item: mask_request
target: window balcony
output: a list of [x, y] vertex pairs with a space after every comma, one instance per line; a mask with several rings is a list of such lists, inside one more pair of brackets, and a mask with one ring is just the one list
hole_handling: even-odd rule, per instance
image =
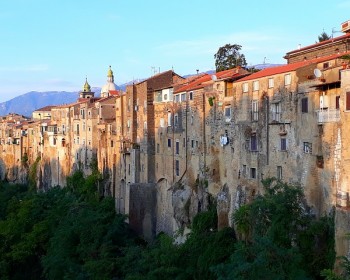
[[316, 110], [318, 122], [320, 124], [340, 121], [340, 113], [339, 109], [319, 109], [321, 110]]

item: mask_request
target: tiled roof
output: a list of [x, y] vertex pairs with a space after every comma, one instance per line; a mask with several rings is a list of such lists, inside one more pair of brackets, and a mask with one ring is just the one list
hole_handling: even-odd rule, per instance
[[230, 69], [218, 72], [212, 75], [207, 74], [203, 74], [194, 79], [185, 85], [181, 86], [174, 92], [177, 93], [191, 90], [195, 90], [203, 87], [213, 82], [213, 78], [218, 80], [231, 79], [242, 77], [246, 75], [247, 75], [248, 72], [240, 68], [232, 68], [234, 69]]
[[118, 96], [116, 97], [120, 96], [120, 91], [116, 90], [109, 90], [109, 93], [113, 96]]
[[52, 107], [53, 108], [57, 106], [47, 106], [43, 107], [34, 111], [37, 111], [35, 112], [40, 111], [51, 111]]
[[345, 39], [350, 38], [350, 33], [347, 33], [347, 34], [334, 38], [332, 38], [328, 40], [320, 42], [310, 45], [307, 46], [299, 49], [288, 52], [285, 57], [288, 57], [288, 55], [295, 53], [312, 48], [315, 48], [319, 46], [325, 45], [329, 43], [331, 43]]
[[284, 65], [275, 67], [267, 68], [252, 74], [248, 76], [238, 80], [238, 82], [252, 80], [270, 76], [294, 71], [305, 66], [312, 64], [330, 60], [338, 58], [342, 56], [347, 53], [343, 53], [341, 54], [335, 54], [328, 56], [321, 57], [303, 61]]

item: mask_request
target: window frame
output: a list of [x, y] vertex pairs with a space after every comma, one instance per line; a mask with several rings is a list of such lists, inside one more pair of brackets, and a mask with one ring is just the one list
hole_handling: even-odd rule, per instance
[[242, 92], [245, 93], [249, 91], [249, 86], [248, 82], [244, 82], [243, 84], [242, 82]]
[[274, 88], [274, 78], [268, 78], [268, 88]]
[[284, 77], [284, 85], [287, 86], [291, 85], [292, 81], [291, 83], [292, 80], [291, 73], [287, 73], [289, 74], [285, 74]]
[[259, 91], [259, 80], [255, 80], [254, 82], [253, 80], [253, 91]]

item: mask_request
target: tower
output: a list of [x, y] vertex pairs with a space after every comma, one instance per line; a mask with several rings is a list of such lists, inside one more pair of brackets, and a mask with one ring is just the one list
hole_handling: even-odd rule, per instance
[[94, 92], [91, 91], [91, 88], [87, 80], [87, 77], [84, 85], [83, 88], [84, 89], [80, 92], [79, 97], [82, 98], [93, 98], [94, 96]]
[[107, 74], [107, 83], [102, 87], [101, 92], [101, 97], [106, 97], [110, 96], [110, 91], [115, 91], [116, 89], [116, 85], [114, 83], [114, 77], [113, 72], [111, 68], [111, 66], [110, 65]]

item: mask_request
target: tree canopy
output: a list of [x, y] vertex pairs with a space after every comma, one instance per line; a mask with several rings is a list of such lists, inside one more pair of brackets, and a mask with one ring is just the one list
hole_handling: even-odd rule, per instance
[[218, 49], [217, 53], [214, 55], [215, 61], [216, 70], [217, 72], [226, 70], [234, 68], [238, 66], [246, 67], [247, 63], [244, 54], [239, 53], [242, 47], [243, 46], [236, 44], [226, 44]]
[[331, 39], [331, 35], [330, 37], [324, 30], [318, 37], [318, 42], [321, 42]]

